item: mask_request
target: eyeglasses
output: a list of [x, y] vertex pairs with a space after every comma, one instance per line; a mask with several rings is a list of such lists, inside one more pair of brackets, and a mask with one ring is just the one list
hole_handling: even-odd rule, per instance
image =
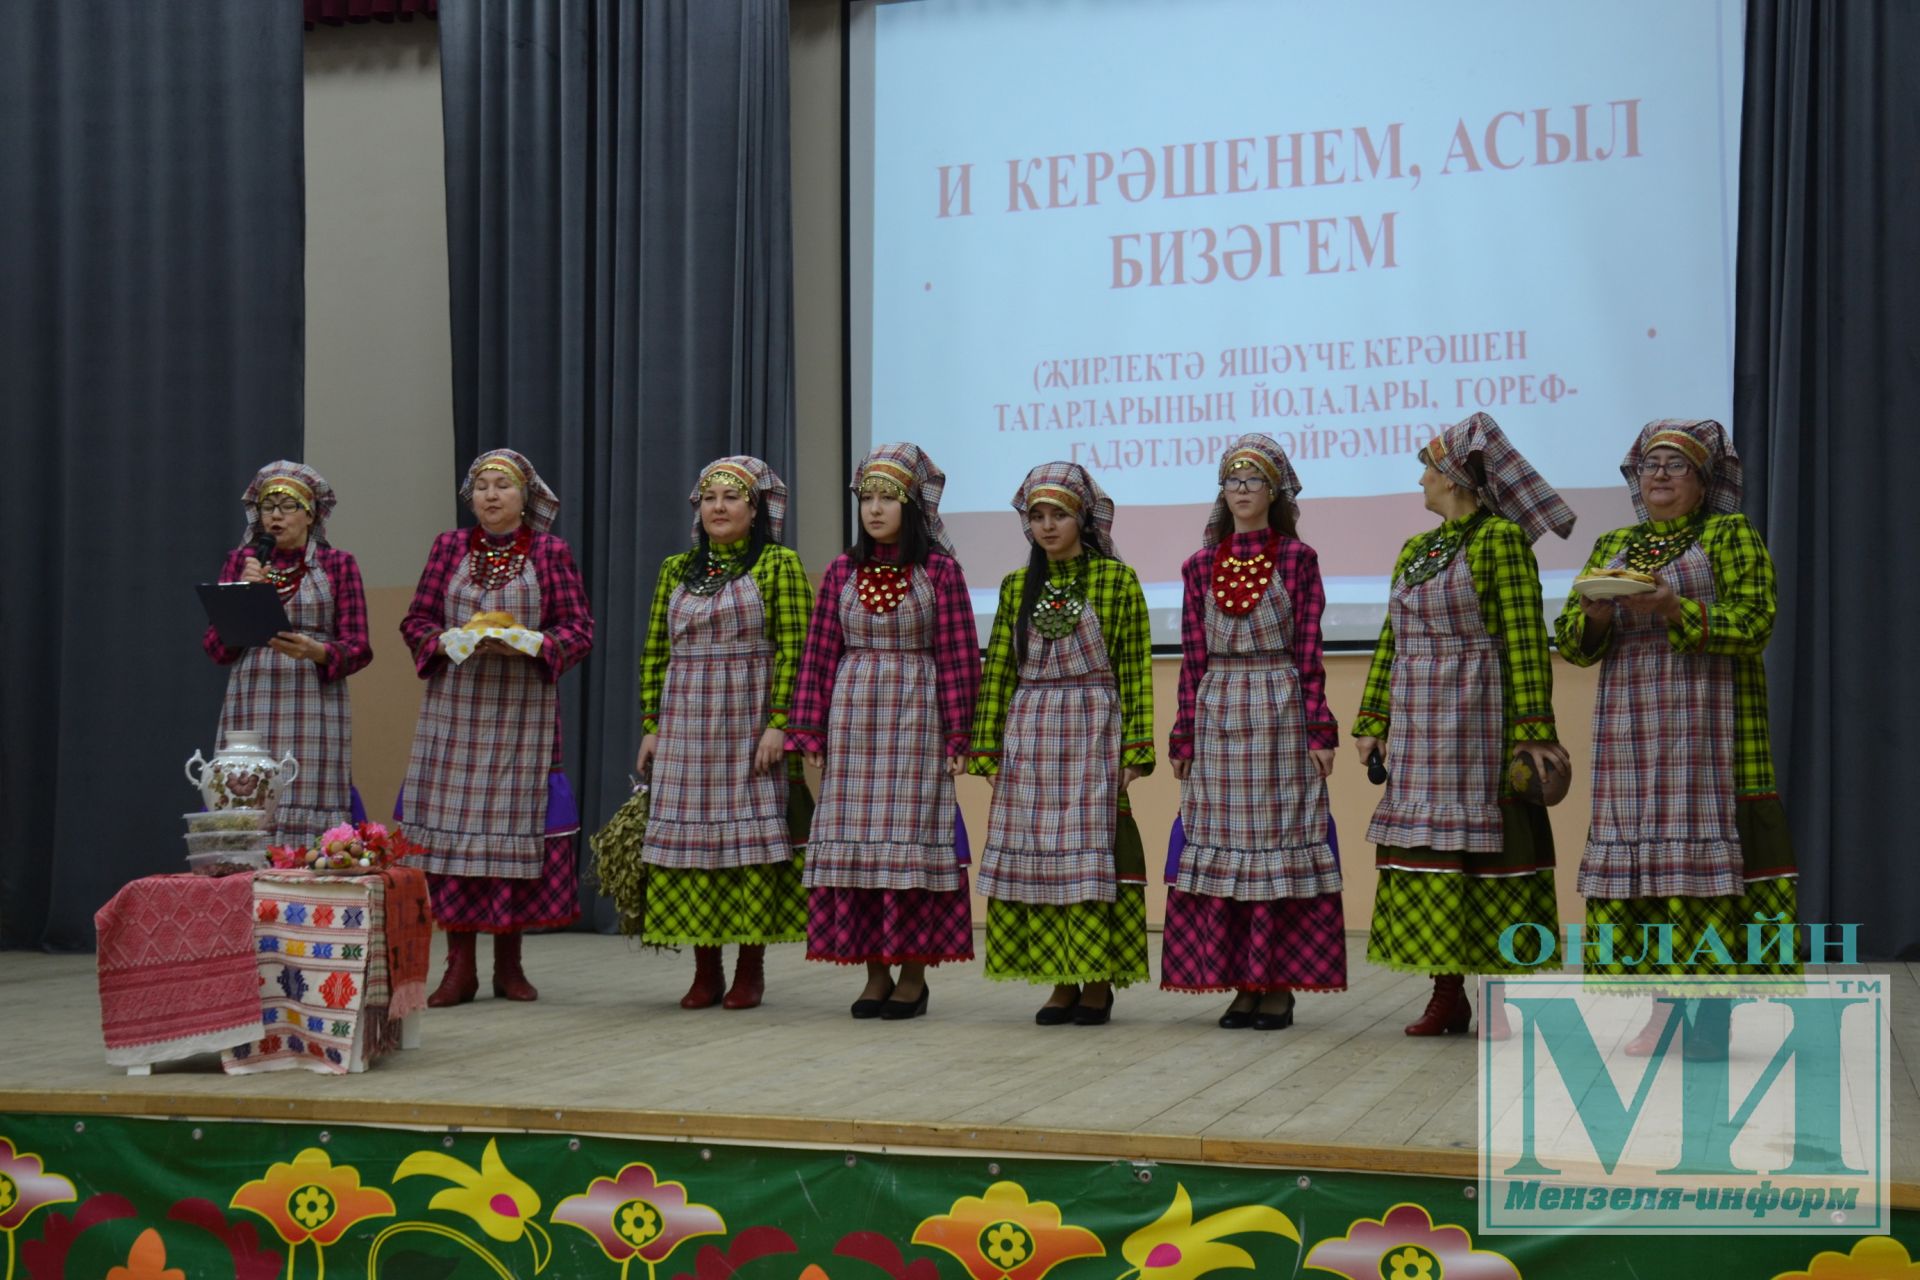
[[1223, 491], [1239, 493], [1251, 493], [1261, 489], [1270, 487], [1269, 482], [1263, 478], [1251, 477], [1233, 477], [1221, 482]]
[[290, 515], [304, 509], [299, 503], [291, 501], [285, 501], [273, 502], [260, 503], [258, 509], [262, 515]]
[[1651, 477], [1664, 474], [1669, 477], [1677, 477], [1692, 470], [1692, 464], [1682, 459], [1671, 459], [1664, 462], [1657, 460], [1643, 460], [1636, 465], [1637, 474], [1643, 477]]

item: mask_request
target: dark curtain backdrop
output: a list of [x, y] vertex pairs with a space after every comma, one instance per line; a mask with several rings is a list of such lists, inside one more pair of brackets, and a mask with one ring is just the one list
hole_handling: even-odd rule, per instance
[[295, 9], [258, 0], [198, 0], [190, 5], [67, 0], [9, 6], [0, 47], [0, 411], [8, 482], [0, 516], [8, 569], [0, 641], [0, 946], [92, 947], [92, 914], [129, 878], [184, 869], [180, 814], [200, 804], [180, 768], [193, 749], [211, 748], [225, 679], [197, 647], [204, 621], [192, 587], [216, 574], [223, 551], [243, 540], [239, 494], [259, 463], [301, 453], [303, 341], [302, 27]]
[[1781, 610], [1768, 656], [1775, 759], [1802, 869], [1800, 910], [1807, 921], [1863, 923], [1862, 952], [1878, 958], [1920, 958], [1920, 863], [1906, 829], [1920, 758], [1920, 668], [1906, 652], [1920, 625], [1914, 585], [1920, 574], [1920, 297], [1914, 286], [1920, 259], [1920, 7], [1909, 0], [1749, 0], [1736, 307], [1735, 430], [1748, 473], [1747, 509], [1766, 534], [1779, 573]]
[[[687, 544], [692, 516], [685, 497], [702, 463], [730, 453], [754, 453], [790, 479], [793, 435], [790, 184], [788, 156], [787, 6], [785, 0], [462, 0], [441, 9], [457, 475], [481, 449], [508, 445], [526, 453], [563, 500], [559, 528], [581, 562], [598, 625], [594, 655], [561, 689], [567, 763], [589, 831], [623, 801], [639, 736], [636, 672], [657, 565]], [[613, 916], [582, 879], [588, 921], [608, 929]]]

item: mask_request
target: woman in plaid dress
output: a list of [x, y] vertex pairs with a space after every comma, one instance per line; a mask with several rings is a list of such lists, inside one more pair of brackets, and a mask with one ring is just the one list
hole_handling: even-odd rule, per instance
[[1150, 647], [1145, 599], [1135, 572], [1115, 556], [1111, 539], [1114, 503], [1080, 465], [1055, 461], [1031, 470], [1012, 499], [1032, 547], [1029, 564], [1004, 578], [986, 658], [972, 736], [969, 772], [993, 779], [994, 793], [978, 888], [989, 899], [985, 970], [989, 978], [1053, 984], [1053, 993], [1035, 1015], [1039, 1025], [1102, 1025], [1110, 1019], [1115, 987], [1147, 979], [1143, 850], [1126, 795], [1129, 785], [1153, 769]]
[[[1565, 538], [1575, 522], [1571, 511], [1484, 413], [1445, 429], [1421, 451], [1424, 503], [1443, 523], [1406, 543], [1395, 564], [1387, 613], [1353, 729], [1356, 753], [1363, 761], [1379, 749], [1389, 770], [1385, 793], [1368, 829], [1380, 871], [1367, 953], [1372, 964], [1433, 976], [1434, 989], [1423, 1015], [1404, 1030], [1415, 1037], [1466, 1032], [1472, 1018], [1463, 975], [1527, 971], [1531, 953], [1503, 959], [1499, 939], [1510, 924], [1557, 924], [1551, 830], [1543, 807], [1523, 802], [1509, 782], [1509, 761], [1523, 756], [1535, 771], [1569, 769], [1566, 751], [1557, 743], [1540, 581], [1532, 546], [1548, 529]], [[1482, 1010], [1481, 1034], [1500, 1040], [1509, 1034], [1503, 1006], [1495, 1001]]]
[[337, 500], [328, 482], [311, 468], [284, 459], [266, 465], [253, 478], [242, 496], [250, 540], [269, 534], [274, 544], [265, 564], [257, 559], [253, 544], [228, 553], [220, 581], [270, 582], [276, 587], [293, 627], [262, 648], [236, 649], [225, 647], [209, 625], [202, 646], [215, 663], [232, 667], [217, 729], [222, 740], [233, 730], [255, 730], [275, 758], [291, 752], [299, 767], [295, 779], [281, 792], [272, 823], [276, 842], [307, 845], [332, 825], [366, 816], [351, 776], [351, 710], [345, 679], [371, 662], [365, 594], [355, 559], [326, 543], [325, 523]]
[[[642, 938], [649, 943], [693, 946], [697, 973], [681, 1007], [751, 1009], [763, 999], [765, 945], [806, 938], [806, 897], [800, 867], [811, 806], [798, 757], [785, 754], [785, 734], [812, 595], [798, 555], [781, 544], [787, 496], [783, 481], [760, 459], [735, 455], [705, 467], [689, 498], [695, 510], [693, 551], [668, 557], [659, 573], [639, 675], [644, 735], [635, 770], [652, 784], [643, 855], [649, 874]], [[724, 991], [721, 946], [729, 942], [741, 944], [733, 985]]]
[[[446, 532], [437, 537], [401, 628], [421, 678], [427, 681], [396, 819], [405, 818], [409, 837], [426, 850], [414, 859], [427, 872], [433, 917], [448, 934], [448, 969], [428, 1003], [439, 1008], [472, 1000], [477, 990], [476, 933], [494, 934], [494, 995], [511, 1000], [537, 999], [522, 966], [522, 932], [528, 928], [565, 927], [579, 916], [572, 835], [578, 828], [577, 810], [563, 771], [556, 681], [593, 646], [593, 622], [583, 583], [567, 544], [551, 532], [559, 501], [522, 454], [498, 448], [474, 460], [459, 491], [479, 522], [475, 528]], [[443, 652], [442, 637], [482, 613], [504, 613], [542, 637], [533, 656], [489, 637], [458, 665]]]
[[1320, 629], [1324, 598], [1316, 552], [1296, 537], [1298, 479], [1278, 442], [1258, 433], [1241, 437], [1221, 456], [1218, 494], [1199, 550], [1183, 566], [1182, 658], [1178, 711], [1168, 744], [1173, 770], [1182, 783], [1181, 825], [1185, 843], [1167, 873], [1169, 888], [1163, 943], [1163, 989], [1237, 994], [1218, 1024], [1224, 1028], [1284, 1029], [1293, 1021], [1294, 989], [1337, 992], [1346, 988], [1346, 957], [1340, 867], [1330, 842], [1325, 780], [1333, 767], [1338, 728], [1326, 704]]
[[860, 500], [860, 541], [827, 568], [809, 626], [786, 744], [823, 770], [823, 787], [809, 836], [804, 878], [809, 890], [808, 959], [867, 966], [867, 985], [850, 1010], [855, 1018], [906, 1019], [927, 1010], [926, 966], [973, 959], [970, 891], [956, 851], [954, 781], [963, 766], [979, 682], [978, 646], [969, 591], [938, 511], [946, 477], [923, 451], [908, 443], [877, 447], [856, 466], [851, 487]]
[[[1662, 420], [1645, 426], [1621, 466], [1641, 522], [1598, 538], [1585, 569], [1624, 568], [1655, 576], [1656, 591], [1604, 601], [1571, 594], [1555, 628], [1562, 656], [1576, 665], [1602, 664], [1595, 711], [1592, 819], [1578, 881], [1587, 902], [1587, 938], [1612, 937], [1614, 960], [1590, 967], [1615, 976], [1679, 973], [1790, 974], [1801, 971], [1798, 957], [1770, 951], [1762, 963], [1746, 963], [1745, 928], [1757, 920], [1777, 922], [1790, 936], [1797, 918], [1797, 866], [1772, 768], [1763, 657], [1776, 614], [1776, 583], [1771, 559], [1757, 532], [1739, 510], [1744, 471], [1721, 424], [1708, 420]], [[1657, 1001], [1651, 1019], [1628, 1046], [1629, 1053], [1649, 1054], [1663, 1031], [1671, 1006]], [[1728, 1026], [1723, 1021], [1688, 1039], [1687, 1052], [1723, 1050]], [[1666, 957], [1646, 941], [1664, 930], [1673, 942]], [[1722, 962], [1707, 943], [1710, 931], [1719, 938], [1733, 963]], [[1724, 1018], [1725, 1002], [1705, 1002], [1704, 1016]]]

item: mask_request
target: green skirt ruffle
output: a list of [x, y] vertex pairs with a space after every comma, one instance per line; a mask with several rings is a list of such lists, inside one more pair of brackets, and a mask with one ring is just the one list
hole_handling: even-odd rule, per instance
[[1556, 938], [1560, 935], [1553, 871], [1491, 878], [1451, 873], [1382, 869], [1379, 876], [1367, 949], [1368, 962], [1384, 968], [1427, 975], [1521, 974], [1539, 971], [1543, 947], [1538, 930], [1516, 930], [1511, 947], [1517, 960], [1507, 961], [1500, 953], [1501, 934], [1514, 924], [1539, 923]]
[[[1740, 895], [1705, 898], [1685, 897], [1588, 900], [1586, 910], [1587, 955], [1567, 959], [1580, 963], [1588, 974], [1618, 977], [1710, 976], [1741, 977], [1798, 975], [1804, 971], [1797, 943], [1797, 880], [1782, 877], [1749, 882]], [[1784, 913], [1784, 924], [1764, 923], [1766, 939], [1775, 938], [1777, 929], [1794, 930], [1797, 944], [1789, 961], [1779, 961], [1777, 947], [1766, 946], [1759, 964], [1747, 964], [1747, 925], [1760, 924], [1755, 915], [1771, 918]], [[1658, 948], [1645, 945], [1653, 927], [1672, 925], [1672, 964], [1658, 964]], [[1613, 960], [1597, 960], [1590, 946], [1608, 924], [1613, 926]], [[1721, 963], [1709, 949], [1694, 953], [1706, 938], [1709, 925], [1733, 962]]]
[[1078, 984], [1107, 981], [1119, 988], [1149, 979], [1144, 889], [1140, 884], [1118, 884], [1115, 902], [1084, 902], [1063, 906], [988, 900], [985, 973], [989, 979], [1025, 981], [1036, 984]]
[[808, 895], [802, 881], [804, 850], [814, 809], [814, 799], [803, 781], [790, 778], [786, 817], [791, 842], [796, 852], [790, 860], [714, 870], [667, 868], [649, 864], [644, 866], [644, 891], [639, 903], [644, 913], [640, 936], [646, 944], [669, 946], [755, 945], [805, 941]]

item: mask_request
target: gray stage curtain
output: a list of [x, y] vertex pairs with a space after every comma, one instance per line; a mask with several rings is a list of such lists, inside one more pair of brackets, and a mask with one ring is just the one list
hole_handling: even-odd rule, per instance
[[5, 431], [6, 499], [0, 502], [0, 538], [7, 549], [4, 626], [0, 626], [0, 946], [92, 947], [92, 914], [130, 877], [184, 869], [180, 814], [200, 804], [180, 768], [195, 747], [211, 747], [225, 679], [197, 647], [205, 621], [191, 587], [214, 576], [224, 551], [243, 540], [239, 494], [258, 464], [301, 452], [303, 343], [302, 31], [298, 7], [248, 0], [163, 4], [65, 0], [8, 6], [0, 46], [0, 419]]
[[[639, 733], [636, 672], [657, 565], [687, 545], [692, 516], [685, 497], [702, 463], [729, 453], [753, 453], [789, 476], [793, 436], [790, 177], [788, 158], [787, 6], [784, 0], [454, 0], [441, 8], [457, 475], [481, 449], [506, 445], [526, 453], [562, 498], [559, 528], [580, 561], [598, 624], [594, 656], [561, 689], [567, 763], [590, 831], [624, 800]], [[613, 913], [582, 881], [588, 922], [610, 929]]]
[[1775, 759], [1802, 869], [1801, 912], [1806, 920], [1863, 923], [1862, 951], [1877, 958], [1920, 958], [1920, 872], [1907, 828], [1920, 744], [1913, 725], [1920, 705], [1920, 668], [1906, 648], [1920, 631], [1920, 609], [1912, 589], [1920, 554], [1920, 299], [1912, 279], [1920, 254], [1920, 99], [1911, 83], [1920, 59], [1920, 7], [1907, 0], [1748, 0], [1736, 321], [1736, 440], [1748, 468], [1747, 512], [1763, 529], [1779, 571], [1781, 610], [1768, 656]]

